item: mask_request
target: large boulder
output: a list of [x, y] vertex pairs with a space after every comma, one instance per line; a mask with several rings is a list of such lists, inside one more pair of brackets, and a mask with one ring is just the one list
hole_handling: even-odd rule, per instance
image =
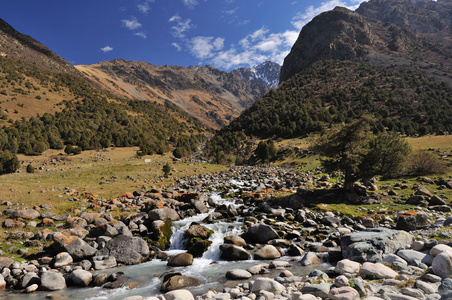
[[34, 272], [30, 272], [26, 274], [22, 277], [22, 279], [20, 285], [21, 288], [24, 289], [34, 284], [36, 284], [40, 285], [41, 281], [40, 277], [35, 273]]
[[377, 278], [380, 279], [395, 278], [399, 274], [390, 268], [380, 263], [377, 263], [365, 262], [362, 266], [359, 272], [360, 277], [361, 276], [372, 276]]
[[270, 226], [266, 224], [258, 223], [260, 224], [254, 224], [249, 227], [247, 234], [250, 239], [255, 242], [260, 243], [266, 243], [270, 240], [274, 239], [279, 238], [279, 237], [276, 231]]
[[245, 260], [251, 259], [251, 255], [242, 247], [231, 244], [221, 244], [220, 247], [221, 255], [221, 259], [228, 261]]
[[403, 213], [399, 216], [397, 220], [396, 229], [401, 230], [410, 231], [422, 228], [423, 227], [429, 225], [428, 215], [424, 212], [418, 211], [411, 211]]
[[254, 259], [259, 260], [267, 260], [276, 259], [281, 257], [281, 253], [279, 252], [277, 248], [271, 245], [265, 245], [265, 246], [261, 248], [254, 253]]
[[198, 279], [186, 276], [178, 275], [174, 275], [176, 276], [172, 276], [165, 281], [161, 286], [160, 290], [161, 292], [165, 292], [177, 290], [195, 286], [199, 286], [202, 282]]
[[114, 256], [118, 263], [122, 263], [128, 265], [137, 264], [142, 262], [148, 258], [150, 253], [148, 244], [141, 238], [137, 237], [133, 237], [122, 235], [120, 235], [115, 237], [106, 243], [105, 247], [96, 252], [96, 256]]
[[71, 255], [67, 252], [61, 252], [54, 257], [53, 262], [53, 266], [54, 268], [58, 268], [66, 266], [72, 263], [73, 263], [73, 259]]
[[204, 226], [199, 224], [200, 223], [193, 222], [185, 232], [184, 234], [185, 238], [189, 239], [194, 238], [208, 239], [210, 237], [213, 232], [214, 231]]
[[332, 300], [359, 300], [360, 298], [358, 291], [353, 288], [349, 286], [344, 286], [342, 287], [337, 287], [331, 288], [329, 294], [329, 298]]
[[452, 252], [446, 251], [444, 251], [435, 256], [432, 263], [432, 269], [434, 273], [435, 274], [444, 278], [450, 277], [452, 274]]
[[48, 270], [50, 271], [43, 272], [41, 276], [41, 288], [45, 290], [53, 291], [60, 290], [66, 288], [66, 283], [65, 279], [61, 273], [55, 270]]
[[262, 290], [273, 293], [277, 294], [282, 292], [285, 291], [285, 287], [283, 285], [276, 281], [272, 279], [263, 277], [258, 277], [252, 284], [251, 288], [251, 292], [258, 292]]
[[224, 237], [224, 243], [229, 244], [233, 244], [239, 246], [246, 246], [246, 242], [244, 239], [237, 235], [229, 235]]
[[181, 253], [174, 256], [171, 256], [168, 260], [167, 265], [171, 267], [188, 266], [193, 264], [193, 255], [188, 253]]
[[150, 220], [152, 221], [159, 220], [165, 221], [167, 220], [176, 221], [180, 219], [180, 217], [176, 210], [169, 208], [157, 208], [159, 209], [154, 209], [150, 211], [149, 211], [148, 215]]
[[413, 239], [412, 235], [404, 231], [392, 230], [384, 228], [374, 228], [367, 231], [362, 231], [345, 235], [341, 239], [341, 247], [343, 258], [348, 259], [362, 263], [367, 261], [370, 262], [374, 262], [381, 261], [385, 254], [395, 253], [399, 249], [404, 248], [408, 245], [410, 245]]
[[227, 271], [227, 273], [225, 275], [227, 279], [234, 280], [239, 280], [250, 279], [252, 276], [253, 275], [249, 272], [245, 270], [239, 269], [234, 269]]
[[66, 235], [62, 233], [58, 232], [53, 234], [54, 243], [54, 247], [60, 250], [62, 249], [66, 252], [70, 254], [70, 256], [76, 261], [80, 261], [92, 257], [96, 253], [96, 249], [88, 244], [82, 239], [74, 235]]
[[73, 284], [77, 286], [84, 287], [88, 286], [91, 282], [93, 277], [91, 272], [79, 269], [78, 270], [74, 270], [69, 276], [69, 278]]
[[173, 233], [171, 228], [172, 226], [172, 221], [170, 220], [154, 220], [151, 225], [152, 239], [156, 241], [159, 248], [163, 250], [169, 248], [170, 246], [170, 239]]
[[92, 259], [94, 269], [97, 270], [102, 270], [112, 268], [117, 266], [117, 262], [114, 256], [94, 256]]

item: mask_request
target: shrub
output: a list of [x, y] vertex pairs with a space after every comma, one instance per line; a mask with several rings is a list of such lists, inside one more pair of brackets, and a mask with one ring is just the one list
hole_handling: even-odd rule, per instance
[[15, 172], [19, 169], [20, 165], [20, 163], [16, 155], [7, 151], [3, 152], [0, 152], [0, 174], [14, 173]]
[[35, 173], [35, 168], [30, 164], [28, 164], [26, 168], [26, 172], [29, 173]]
[[184, 157], [184, 152], [182, 148], [176, 148], [173, 152], [174, 157], [179, 159], [183, 157]]
[[163, 165], [162, 170], [164, 173], [164, 177], [167, 178], [168, 178], [170, 173], [172, 169], [170, 164], [167, 161], [167, 163]]
[[441, 174], [447, 173], [447, 168], [443, 161], [439, 157], [433, 153], [429, 152], [425, 150], [416, 150], [411, 156], [408, 166], [408, 171], [413, 174], [416, 175]]

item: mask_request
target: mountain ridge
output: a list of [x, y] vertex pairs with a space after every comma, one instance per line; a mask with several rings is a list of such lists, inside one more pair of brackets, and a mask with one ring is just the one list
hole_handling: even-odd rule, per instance
[[244, 79], [236, 73], [222, 71], [210, 66], [197, 66], [185, 67], [164, 65], [158, 66], [145, 62], [127, 61], [123, 59], [115, 59], [92, 65], [80, 65], [75, 67], [88, 79], [99, 87], [116, 95], [124, 98], [154, 101], [161, 104], [169, 103], [181, 108], [200, 121], [213, 128], [218, 129], [226, 125], [257, 99], [263, 96], [270, 88], [261, 82], [254, 82]]

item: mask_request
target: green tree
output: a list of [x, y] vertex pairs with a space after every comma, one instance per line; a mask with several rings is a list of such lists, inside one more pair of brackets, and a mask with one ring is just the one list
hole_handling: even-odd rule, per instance
[[168, 162], [164, 164], [162, 168], [162, 170], [164, 173], [164, 177], [167, 178], [168, 178], [170, 173], [172, 169], [170, 164], [168, 163], [170, 162]]
[[183, 157], [184, 157], [184, 153], [183, 149], [178, 147], [179, 148], [174, 149], [173, 153], [174, 157], [179, 159]]
[[28, 164], [26, 168], [26, 172], [29, 173], [35, 173], [35, 168], [30, 164]]
[[19, 169], [20, 165], [20, 163], [16, 155], [7, 151], [3, 151], [5, 152], [0, 152], [0, 174], [14, 173], [15, 172]]
[[275, 146], [272, 140], [268, 139], [269, 140], [259, 142], [259, 143], [254, 153], [257, 159], [262, 161], [265, 162], [271, 161], [276, 155], [277, 151]]
[[374, 119], [366, 116], [356, 121], [328, 134], [322, 136], [315, 141], [311, 149], [320, 155], [322, 165], [327, 172], [341, 171], [344, 175], [344, 189], [349, 192], [352, 191], [353, 183], [358, 180], [378, 175], [389, 176], [397, 175], [403, 167], [411, 149], [406, 141], [396, 134], [384, 132], [376, 135], [371, 131]]

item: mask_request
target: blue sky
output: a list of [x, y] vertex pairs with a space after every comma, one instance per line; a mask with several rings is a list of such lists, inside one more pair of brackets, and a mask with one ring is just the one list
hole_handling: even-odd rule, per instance
[[184, 66], [209, 64], [223, 70], [230, 70], [242, 66], [253, 66], [268, 60], [282, 63], [284, 58], [297, 38], [301, 28], [315, 16], [324, 11], [340, 6], [356, 9], [363, 0], [328, 0], [322, 1], [298, 0], [110, 0], [4, 0], [0, 9], [0, 17], [17, 30], [36, 39], [73, 64], [90, 64], [118, 58], [135, 61], [143, 61], [156, 65], [177, 65]]

